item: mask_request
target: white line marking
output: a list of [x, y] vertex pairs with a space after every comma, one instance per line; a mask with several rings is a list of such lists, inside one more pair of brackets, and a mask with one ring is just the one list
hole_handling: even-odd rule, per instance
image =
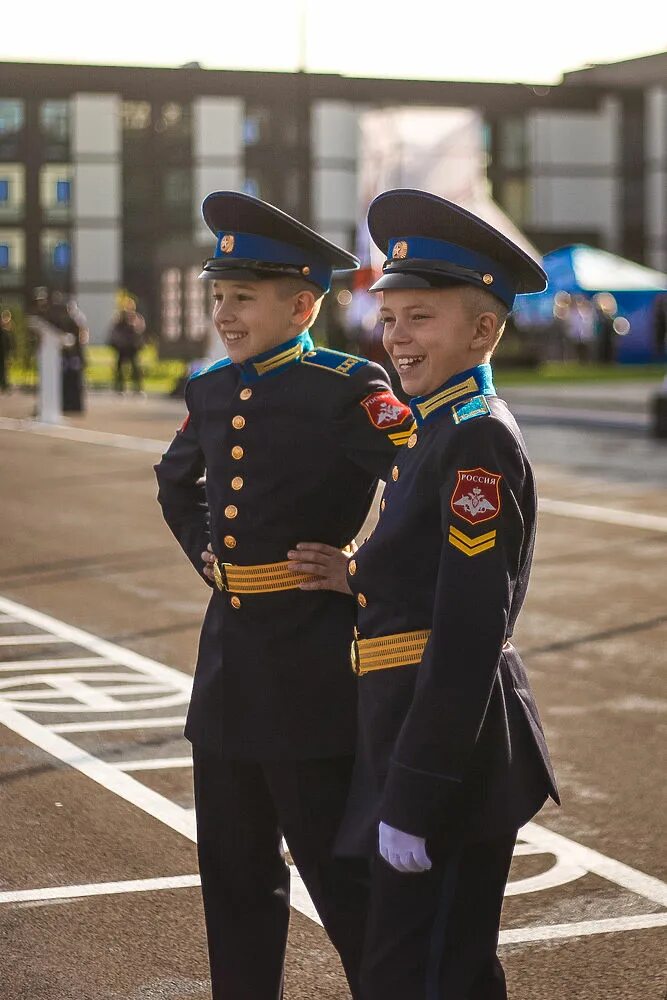
[[46, 727], [53, 733], [100, 732], [118, 730], [128, 730], [150, 728], [183, 728], [185, 721], [185, 716], [145, 718], [120, 721], [116, 720], [104, 720], [80, 723], [76, 722], [56, 724]]
[[[154, 439], [149, 439], [109, 432], [97, 431], [81, 428], [47, 425], [34, 420], [9, 418], [0, 418], [0, 429], [24, 432], [28, 432], [38, 436], [52, 437], [84, 443], [101, 445], [137, 451], [146, 452], [157, 455], [168, 447], [169, 443]], [[178, 424], [177, 417], [174, 426]]]
[[622, 510], [582, 504], [545, 498], [540, 498], [539, 503], [539, 512], [553, 515], [579, 519], [620, 526], [643, 529], [659, 532], [667, 532], [667, 517], [631, 512]]
[[[11, 418], [0, 418], [0, 429], [21, 431], [95, 444], [105, 445], [156, 454], [167, 449], [169, 442], [106, 432], [85, 430], [80, 428], [56, 427], [29, 420], [18, 420]], [[642, 515], [627, 511], [542, 498], [539, 503], [540, 512], [561, 516], [662, 532], [667, 531], [667, 518], [656, 515]]]
[[172, 757], [170, 758], [160, 758], [154, 759], [122, 761], [117, 763], [112, 762], [115, 767], [120, 770], [125, 772], [132, 771], [141, 771], [192, 767], [192, 757]]
[[89, 651], [112, 661], [169, 683], [173, 687], [190, 694], [192, 686], [192, 678], [183, 672], [160, 663], [126, 648], [114, 644], [28, 607], [22, 605], [0, 596], [0, 609], [20, 616], [24, 622], [33, 625], [51, 633], [61, 641], [81, 646]]
[[0, 704], [0, 724], [4, 725], [46, 752], [86, 775], [102, 786], [180, 833], [192, 841], [196, 840], [195, 827], [190, 810], [186, 810], [109, 764], [95, 757], [20, 713]]
[[608, 424], [613, 427], [619, 425], [640, 428], [648, 428], [649, 420], [648, 414], [631, 411], [615, 411], [595, 409], [578, 408], [518, 403], [512, 406], [512, 413], [520, 422], [521, 418], [537, 417], [550, 419], [554, 418], [563, 422], [574, 420], [589, 421], [595, 424]]
[[592, 935], [653, 928], [667, 925], [667, 913], [659, 913], [571, 923], [509, 929], [500, 932], [499, 945], [573, 938]]
[[11, 615], [0, 614], [0, 624], [18, 623], [21, 620]]
[[61, 643], [70, 641], [62, 636], [26, 634], [27, 635], [20, 635], [0, 636], [0, 646], [23, 645], [50, 645], [54, 643]]
[[519, 832], [520, 837], [577, 865], [583, 866], [589, 871], [619, 885], [652, 902], [667, 907], [667, 885], [657, 878], [644, 873], [571, 840], [535, 823], [529, 822]]
[[0, 892], [0, 903], [17, 903], [34, 901], [77, 898], [101, 895], [161, 890], [197, 886], [201, 883], [198, 875], [175, 876], [80, 885], [49, 887], [27, 890]]
[[[196, 838], [194, 812], [183, 808], [124, 773], [121, 767], [100, 760], [60, 736], [55, 732], [134, 728], [151, 725], [182, 724], [182, 719], [148, 719], [100, 723], [62, 724], [48, 728], [0, 703], [0, 722], [37, 746], [91, 778], [99, 784], [194, 842]], [[519, 854], [553, 854], [556, 862], [544, 875], [523, 880], [524, 891], [536, 891], [538, 881], [552, 880], [550, 884], [561, 884], [566, 873], [572, 878], [580, 877], [582, 867], [659, 905], [667, 905], [667, 886], [659, 880], [581, 845], [534, 823], [528, 823], [520, 832]], [[0, 608], [8, 613], [19, 613], [24, 621], [52, 631], [101, 655], [168, 681], [175, 686], [192, 684], [186, 675], [32, 610], [0, 597]], [[632, 922], [632, 918], [620, 918], [609, 921], [591, 921], [545, 928], [526, 928], [506, 932], [505, 942], [608, 932], [615, 929], [660, 925]], [[293, 905], [312, 919], [317, 917], [305, 887], [293, 868]], [[508, 890], [510, 895], [521, 891], [521, 881]], [[641, 918], [656, 921], [657, 917]]]
[[0, 672], [39, 670], [57, 670], [63, 668], [77, 667], [112, 666], [112, 661], [103, 657], [94, 656], [92, 657], [77, 657], [57, 659], [49, 659], [27, 660], [5, 661], [0, 664]]

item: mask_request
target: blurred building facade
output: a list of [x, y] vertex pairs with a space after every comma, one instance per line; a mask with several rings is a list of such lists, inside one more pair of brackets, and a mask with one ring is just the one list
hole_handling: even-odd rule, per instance
[[[483, 165], [490, 195], [538, 250], [547, 252], [567, 243], [585, 243], [665, 271], [667, 262], [667, 53], [568, 73], [558, 86], [360, 79], [323, 75], [205, 70], [194, 65], [176, 69], [0, 63], [0, 300], [27, 304], [33, 287], [44, 285], [73, 293], [89, 321], [93, 342], [103, 340], [115, 307], [117, 289], [128, 288], [137, 298], [150, 327], [176, 339], [178, 325], [200, 326], [207, 307], [196, 266], [212, 246], [199, 214], [200, 201], [209, 190], [233, 188], [263, 197], [314, 226], [336, 242], [354, 248], [360, 189], [363, 116], [384, 109], [472, 109], [479, 118], [483, 137]], [[194, 266], [168, 268], [171, 252], [179, 260], [192, 248]]]

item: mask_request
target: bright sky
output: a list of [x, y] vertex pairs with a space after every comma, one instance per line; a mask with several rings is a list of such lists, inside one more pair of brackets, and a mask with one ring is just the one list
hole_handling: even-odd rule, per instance
[[592, 0], [534, 0], [338, 0], [334, 5], [317, 0], [216, 0], [212, 3], [134, 0], [117, 0], [101, 6], [88, 0], [8, 1], [0, 44], [0, 60], [177, 66], [195, 60], [206, 68], [295, 70], [300, 65], [300, 51], [305, 51], [305, 67], [312, 72], [336, 72], [344, 75], [556, 83], [563, 72], [591, 63], [612, 62], [667, 49], [667, 18], [659, 14], [660, 0], [635, 0], [630, 4], [601, 4]]

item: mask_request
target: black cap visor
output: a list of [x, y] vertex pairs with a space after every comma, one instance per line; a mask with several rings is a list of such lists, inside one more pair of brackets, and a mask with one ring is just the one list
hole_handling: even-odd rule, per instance
[[494, 294], [493, 290], [483, 279], [483, 275], [451, 263], [428, 260], [411, 259], [407, 261], [403, 259], [385, 262], [382, 275], [368, 290], [374, 292], [391, 289], [430, 288], [445, 288], [466, 285], [473, 285]]
[[301, 267], [295, 265], [264, 262], [256, 260], [244, 259], [225, 260], [221, 258], [209, 258], [203, 262], [203, 269], [198, 278], [213, 280], [227, 280], [258, 281], [271, 278], [294, 277], [321, 287], [318, 282], [313, 280], [311, 275], [304, 275]]

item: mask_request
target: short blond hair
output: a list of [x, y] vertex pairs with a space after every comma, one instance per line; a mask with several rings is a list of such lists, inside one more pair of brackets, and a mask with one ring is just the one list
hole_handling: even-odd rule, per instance
[[286, 276], [275, 279], [278, 296], [282, 299], [286, 299], [297, 295], [303, 291], [308, 291], [315, 297], [315, 301], [313, 309], [307, 321], [302, 327], [299, 332], [303, 332], [311, 327], [317, 319], [321, 308], [325, 293], [321, 288], [313, 283], [298, 277]]

